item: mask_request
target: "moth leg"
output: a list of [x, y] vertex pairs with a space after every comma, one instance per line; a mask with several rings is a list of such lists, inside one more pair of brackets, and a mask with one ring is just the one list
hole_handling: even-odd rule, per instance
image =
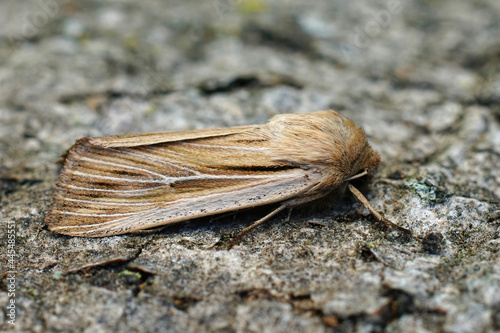
[[357, 188], [352, 185], [353, 184], [348, 184], [348, 188], [359, 201], [373, 214], [378, 221], [383, 223], [388, 227], [391, 229], [395, 229], [400, 231], [411, 236], [413, 236], [412, 235], [411, 231], [396, 224], [383, 217], [380, 213], [373, 208], [373, 207]]
[[226, 217], [231, 216], [235, 217], [238, 212], [236, 211], [230, 211], [232, 212], [223, 213], [215, 216], [210, 219], [210, 222], [217, 221], [221, 219], [225, 219]]
[[290, 207], [288, 213], [287, 217], [285, 221], [288, 222], [290, 221], [293, 209], [293, 207]]
[[131, 233], [131, 234], [142, 235], [147, 235], [159, 232], [169, 227], [168, 225], [164, 225], [159, 227], [147, 229], [141, 230], [136, 230], [132, 232]]
[[228, 247], [229, 250], [231, 248], [241, 240], [242, 236], [252, 229], [258, 226], [272, 217], [288, 207], [287, 205], [282, 205], [277, 208], [265, 216], [244, 229], [238, 234], [230, 244]]

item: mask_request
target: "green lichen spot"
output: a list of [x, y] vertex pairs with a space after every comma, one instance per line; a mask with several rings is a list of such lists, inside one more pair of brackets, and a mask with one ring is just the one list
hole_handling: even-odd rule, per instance
[[405, 186], [411, 190], [419, 196], [423, 200], [428, 203], [439, 203], [445, 201], [449, 196], [444, 188], [433, 184], [428, 180], [424, 179], [420, 180], [414, 179], [410, 179], [405, 182]]

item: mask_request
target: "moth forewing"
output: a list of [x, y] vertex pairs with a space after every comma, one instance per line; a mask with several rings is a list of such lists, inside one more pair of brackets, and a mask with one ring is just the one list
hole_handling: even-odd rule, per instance
[[239, 127], [197, 130], [189, 130], [166, 132], [147, 133], [141, 134], [120, 135], [104, 137], [89, 138], [91, 143], [102, 147], [130, 147], [150, 145], [173, 142], [178, 142], [187, 140], [204, 139], [215, 137], [222, 137], [234, 134], [240, 134], [251, 130], [254, 126], [240, 126]]
[[373, 172], [381, 160], [368, 144], [364, 132], [350, 121], [333, 111], [321, 111], [302, 115], [278, 115], [265, 125], [248, 126], [219, 129], [185, 131], [79, 139], [68, 152], [46, 221], [52, 231], [75, 236], [99, 237], [133, 232], [205, 216], [280, 202], [285, 206], [299, 205], [319, 198], [335, 190], [344, 189], [343, 182], [363, 170]]
[[[266, 147], [261, 145], [263, 138], [258, 136], [258, 142], [246, 133], [233, 136], [230, 142], [219, 137], [213, 138], [178, 141], [172, 143], [127, 147], [111, 148], [93, 144], [91, 139], [80, 140], [68, 153], [54, 197], [54, 201], [47, 218], [50, 229], [64, 234], [95, 237], [127, 233], [194, 218], [272, 203], [295, 197], [305, 190], [314, 178], [308, 178], [302, 168], [269, 161], [266, 157]], [[218, 153], [219, 159], [211, 158]]]

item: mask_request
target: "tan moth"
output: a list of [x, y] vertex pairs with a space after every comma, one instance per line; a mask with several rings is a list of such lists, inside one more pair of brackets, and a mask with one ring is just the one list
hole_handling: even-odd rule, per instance
[[282, 210], [314, 201], [333, 193], [342, 193], [348, 187], [380, 220], [384, 220], [351, 184], [350, 180], [374, 173], [380, 162], [379, 154], [372, 149], [363, 130], [352, 122], [334, 111], [319, 111], [307, 114], [283, 114], [272, 117], [267, 124], [216, 129], [194, 130], [88, 138], [79, 139], [68, 151], [46, 220], [50, 230], [71, 236], [99, 237], [131, 233], [206, 216], [271, 204], [279, 204], [278, 208], [245, 230], [255, 226]]

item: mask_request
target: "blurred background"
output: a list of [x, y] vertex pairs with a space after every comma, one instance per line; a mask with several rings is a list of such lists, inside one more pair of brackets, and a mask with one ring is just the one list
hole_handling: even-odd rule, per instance
[[[500, 1], [426, 0], [327, 1], [273, 0], [138, 1], [4, 0], [0, 2], [0, 190], [2, 222], [16, 221], [18, 242], [20, 286], [18, 328], [35, 331], [116, 330], [127, 327], [140, 332], [161, 329], [193, 331], [296, 331], [321, 332], [335, 329], [341, 331], [471, 332], [500, 330], [500, 295], [498, 243], [498, 199], [500, 192]], [[219, 236], [225, 229], [182, 230], [179, 235], [85, 240], [53, 235], [42, 222], [58, 175], [57, 159], [79, 137], [258, 124], [279, 113], [303, 113], [333, 108], [364, 128], [372, 145], [382, 154], [383, 163], [369, 200], [397, 223], [413, 230], [428, 243], [395, 244], [385, 238], [375, 254], [358, 243], [374, 231], [350, 202], [315, 218], [324, 219], [334, 236], [315, 228], [303, 232], [315, 234], [306, 246], [299, 235], [306, 222], [292, 220], [289, 231], [257, 232], [256, 245], [223, 255], [197, 248], [174, 247], [187, 235], [202, 242]], [[123, 263], [104, 270], [58, 279], [76, 267], [112, 261]], [[347, 208], [350, 223], [335, 223], [330, 216], [343, 216]], [[171, 267], [165, 263], [181, 262], [190, 258], [190, 265]], [[0, 288], [0, 301], [8, 301], [5, 285]], [[4, 314], [1, 329], [12, 330]], [[286, 259], [280, 267], [273, 265], [277, 257]], [[279, 256], [272, 248], [282, 241]], [[381, 262], [377, 253], [393, 259]], [[150, 319], [146, 324], [134, 310]]]

